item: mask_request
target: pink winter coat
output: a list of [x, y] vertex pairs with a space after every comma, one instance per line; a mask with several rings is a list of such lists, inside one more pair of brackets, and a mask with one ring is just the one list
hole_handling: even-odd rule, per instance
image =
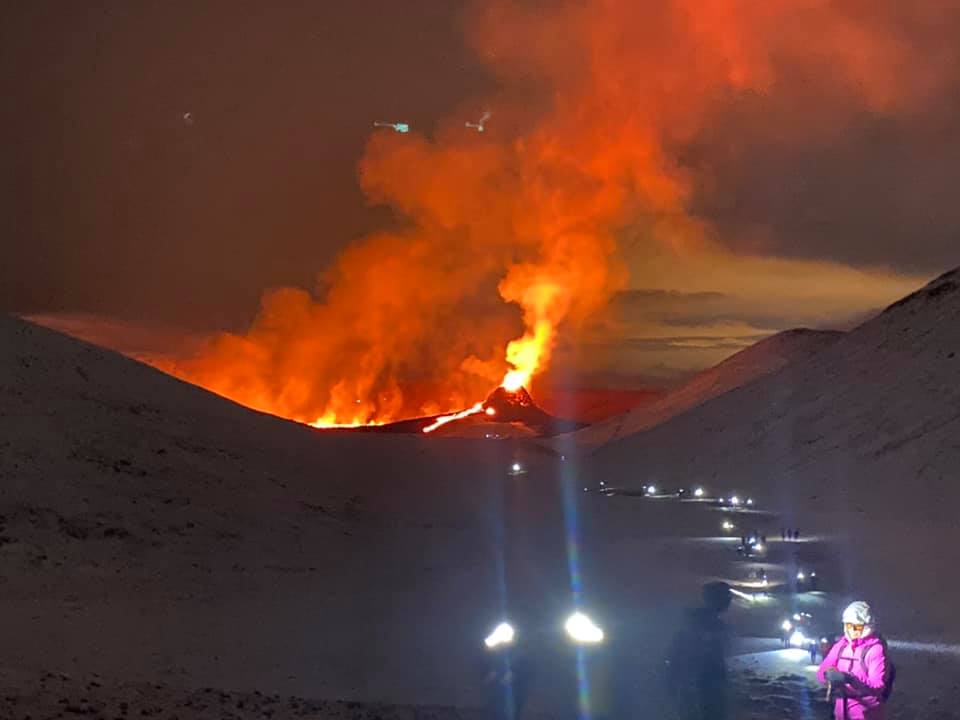
[[881, 697], [887, 672], [886, 648], [881, 638], [874, 636], [870, 636], [852, 641], [844, 637], [835, 643], [822, 662], [817, 673], [818, 680], [822, 683], [826, 683], [825, 673], [829, 668], [834, 668], [850, 676], [850, 681], [844, 685], [845, 697], [838, 697], [835, 702], [834, 713], [835, 720], [883, 720], [885, 716], [884, 703]]

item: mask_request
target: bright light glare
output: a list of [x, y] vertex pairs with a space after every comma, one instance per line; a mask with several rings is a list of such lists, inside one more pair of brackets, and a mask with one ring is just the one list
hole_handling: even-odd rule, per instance
[[746, 501], [746, 503], [748, 506], [752, 506], [754, 501], [753, 500], [752, 498], [748, 498]]
[[740, 504], [740, 498], [735, 495], [730, 498], [730, 503], [735, 506]]
[[800, 648], [809, 644], [809, 640], [801, 630], [795, 630], [790, 637], [789, 642], [792, 647]]
[[797, 579], [798, 581], [802, 581], [806, 578], [805, 574], [801, 571], [797, 573]]
[[764, 547], [762, 543], [758, 543], [754, 546], [754, 550], [757, 552], [762, 552], [764, 551]]
[[723, 529], [728, 531], [733, 529], [734, 527], [733, 523], [729, 521], [724, 521], [722, 525]]
[[699, 498], [703, 496], [704, 494], [704, 489], [701, 487], [699, 487], [694, 490], [694, 496]]
[[512, 471], [516, 473], [521, 471], [521, 467], [520, 463], [513, 463], [511, 467]]
[[647, 493], [651, 495], [655, 494], [656, 492], [656, 487], [653, 485], [649, 485], [647, 488]]
[[589, 617], [580, 612], [575, 612], [567, 619], [564, 627], [568, 635], [574, 642], [588, 644], [595, 644], [603, 641], [604, 637], [603, 631], [597, 626], [592, 621]]
[[508, 623], [504, 622], [498, 625], [493, 631], [484, 641], [486, 647], [491, 649], [503, 645], [508, 645], [513, 642], [515, 634], [514, 629]]
[[787, 619], [782, 622], [781, 627], [783, 630], [788, 632], [792, 630], [793, 629], [793, 625], [791, 621]]

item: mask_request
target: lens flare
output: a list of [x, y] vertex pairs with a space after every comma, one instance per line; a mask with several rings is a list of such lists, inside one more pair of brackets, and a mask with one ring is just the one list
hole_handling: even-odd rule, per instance
[[485, 638], [484, 642], [487, 648], [492, 649], [504, 645], [508, 645], [513, 643], [515, 636], [514, 628], [508, 622], [502, 622]]
[[578, 611], [569, 616], [564, 625], [566, 633], [574, 642], [586, 644], [594, 644], [602, 642], [605, 636], [603, 630], [596, 625], [586, 614]]

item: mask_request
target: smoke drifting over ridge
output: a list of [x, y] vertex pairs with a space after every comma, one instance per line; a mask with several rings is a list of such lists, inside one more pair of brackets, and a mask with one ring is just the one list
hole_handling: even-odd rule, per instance
[[708, 138], [722, 108], [758, 97], [821, 99], [798, 113], [777, 118], [776, 132], [803, 143], [843, 127], [857, 113], [895, 116], [927, 101], [947, 79], [945, 55], [909, 43], [901, 30], [943, 26], [947, 8], [933, 4], [917, 10], [895, 9], [894, 4], [795, 0], [773, 3], [685, 0], [644, 3], [610, 0], [586, 3], [484, 3], [466, 21], [471, 44], [502, 82], [502, 93], [470, 107], [489, 107], [494, 113], [483, 135], [464, 129], [462, 116], [452, 118], [432, 137], [373, 133], [359, 168], [362, 187], [372, 202], [392, 206], [406, 221], [400, 230], [369, 236], [347, 247], [313, 293], [289, 288], [266, 292], [260, 312], [246, 335], [219, 335], [197, 357], [161, 367], [255, 408], [307, 422], [363, 424], [463, 408], [484, 397], [512, 367], [533, 375], [548, 366], [559, 334], [575, 333], [628, 283], [628, 269], [618, 258], [617, 243], [625, 228], [677, 256], [715, 253], [718, 245], [737, 246], [690, 213], [693, 192], [707, 180], [691, 153]]

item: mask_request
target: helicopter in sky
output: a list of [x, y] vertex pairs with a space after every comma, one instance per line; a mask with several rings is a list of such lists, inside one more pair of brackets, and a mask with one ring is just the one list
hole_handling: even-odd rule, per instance
[[491, 117], [492, 113], [489, 111], [485, 111], [481, 116], [478, 122], [474, 123], [469, 121], [465, 122], [465, 127], [477, 130], [479, 132], [485, 132], [485, 124], [487, 120]]
[[375, 121], [373, 124], [374, 127], [383, 128], [389, 128], [398, 133], [404, 134], [409, 132], [410, 128], [408, 123], [400, 122], [393, 123], [381, 121]]

